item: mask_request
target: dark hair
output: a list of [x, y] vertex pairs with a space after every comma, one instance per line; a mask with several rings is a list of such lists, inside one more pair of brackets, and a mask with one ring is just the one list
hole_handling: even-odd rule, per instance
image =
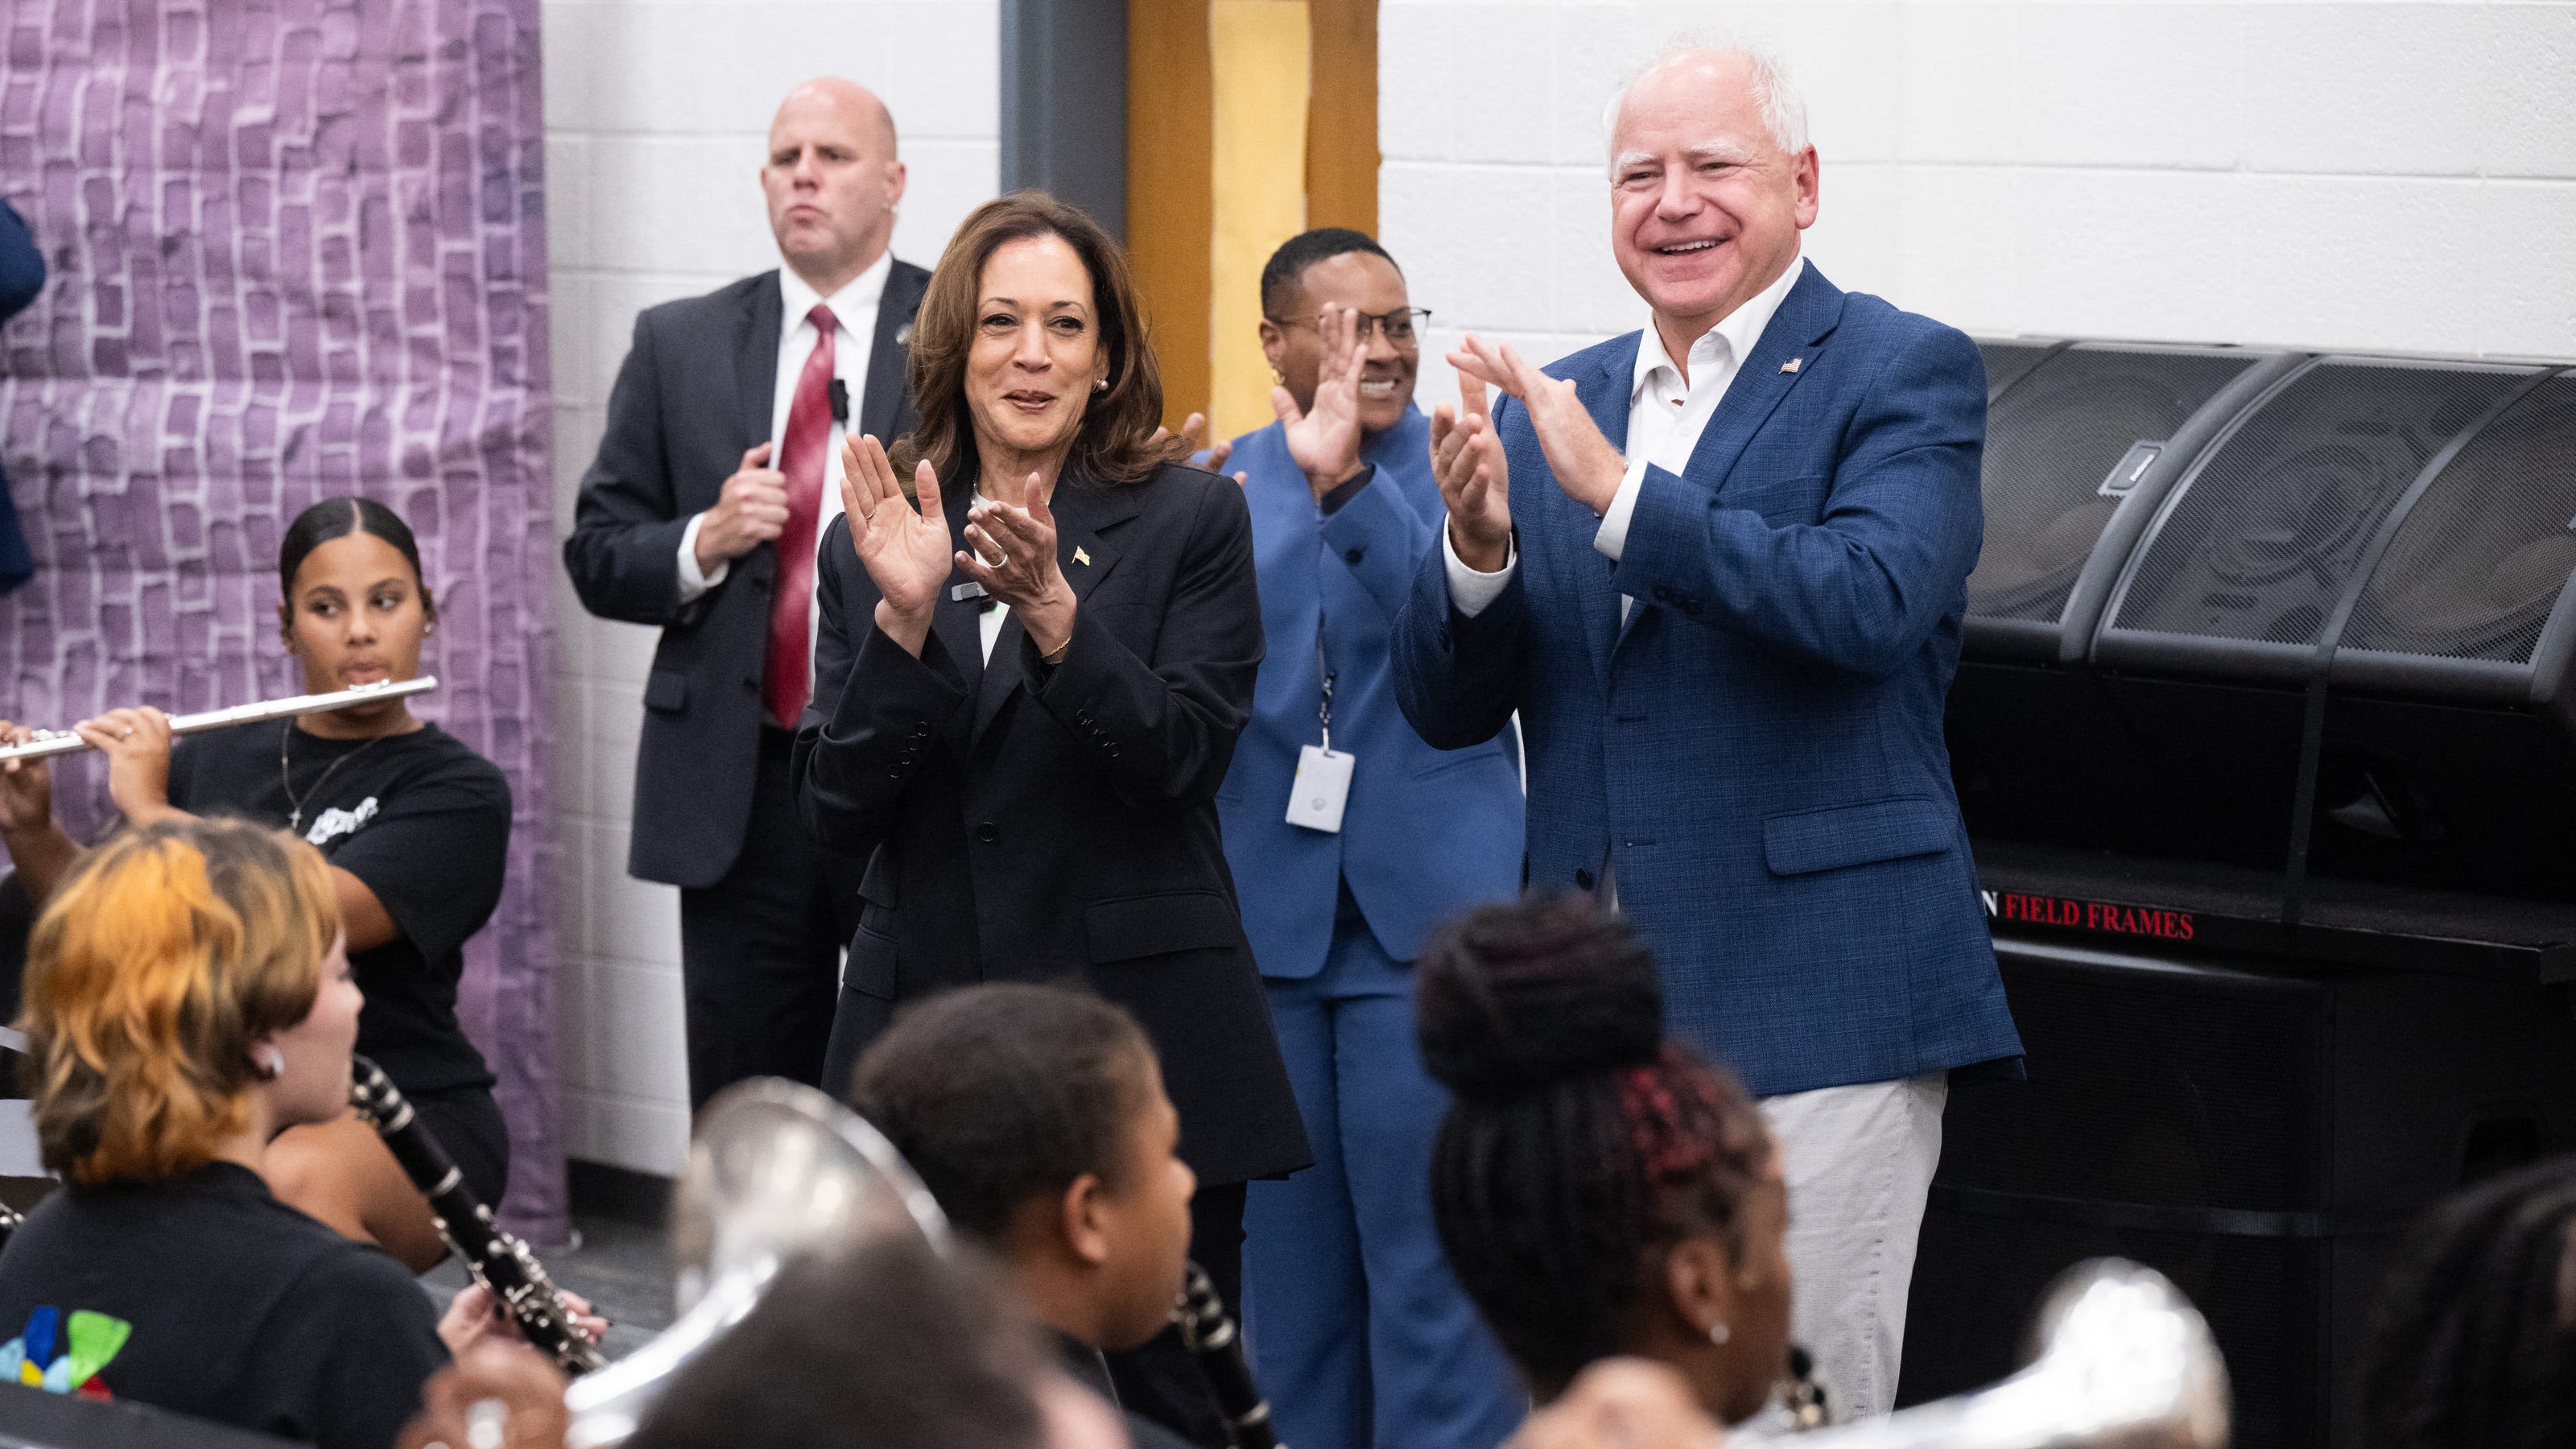
[[420, 589], [425, 613], [436, 616], [413, 531], [394, 511], [379, 502], [358, 496], [340, 496], [319, 501], [300, 512], [285, 531], [279, 546], [279, 573], [282, 596], [292, 597], [296, 576], [306, 558], [322, 543], [361, 533], [377, 537], [394, 547], [406, 560]]
[[1079, 1177], [1091, 1173], [1115, 1191], [1131, 1126], [1146, 1105], [1153, 1048], [1127, 1012], [1087, 992], [1042, 984], [994, 984], [960, 989], [929, 998], [901, 1013], [857, 1063], [852, 1102], [908, 1160], [958, 1229], [997, 1242], [1016, 1213], [1031, 1200], [1060, 1197]]
[[627, 1445], [633, 1449], [1032, 1449], [1046, 1437], [1032, 1387], [1045, 1361], [1027, 1326], [1016, 1318], [989, 1271], [973, 1259], [944, 1260], [919, 1241], [892, 1237], [845, 1252], [796, 1261], [775, 1276], [755, 1309], [678, 1373]]
[[2570, 1227], [2576, 1224], [2576, 1157], [2561, 1157], [2520, 1170], [2455, 1195], [2436, 1206], [2404, 1239], [2384, 1277], [2362, 1356], [2362, 1440], [2371, 1449], [2532, 1449], [2576, 1443], [2576, 1274]]
[[1664, 1036], [1661, 989], [1654, 960], [1620, 919], [1588, 896], [1559, 892], [1476, 909], [1438, 932], [1417, 965], [1418, 1034], [1425, 1065], [1454, 1095], [1435, 1144], [1431, 1188], [1436, 1226], [1457, 1277], [1539, 1395], [1553, 1398], [1588, 1362], [1634, 1349], [1629, 1337], [1665, 1254], [1685, 1237], [1717, 1232], [1741, 1255], [1741, 1209], [1773, 1151], [1758, 1112], [1731, 1075]]
[[891, 463], [908, 490], [918, 461], [929, 460], [944, 487], [973, 488], [978, 461], [964, 381], [976, 330], [982, 270], [994, 251], [1010, 241], [1053, 235], [1065, 241], [1079, 257], [1091, 282], [1102, 347], [1107, 355], [1106, 389], [1089, 395], [1066, 469], [1095, 484], [1139, 483], [1161, 463], [1187, 457], [1187, 440], [1156, 437], [1164, 404], [1159, 371], [1122, 247], [1081, 209], [1038, 190], [1021, 190], [987, 202], [968, 215], [952, 237], [933, 272], [911, 329], [910, 380], [921, 418], [916, 428], [891, 450]]
[[1305, 270], [1334, 256], [1358, 252], [1382, 257], [1401, 274], [1401, 269], [1377, 241], [1354, 228], [1326, 227], [1300, 233], [1280, 245], [1265, 264], [1260, 279], [1260, 301], [1263, 314], [1277, 322], [1291, 294], [1300, 287]]

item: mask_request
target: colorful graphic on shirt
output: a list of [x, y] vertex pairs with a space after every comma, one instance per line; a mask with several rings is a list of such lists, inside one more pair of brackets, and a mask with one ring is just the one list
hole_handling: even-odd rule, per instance
[[23, 1335], [0, 1345], [0, 1380], [58, 1393], [105, 1401], [114, 1397], [97, 1375], [122, 1350], [132, 1332], [129, 1322], [96, 1312], [76, 1309], [65, 1318], [56, 1307], [41, 1306], [32, 1311]]

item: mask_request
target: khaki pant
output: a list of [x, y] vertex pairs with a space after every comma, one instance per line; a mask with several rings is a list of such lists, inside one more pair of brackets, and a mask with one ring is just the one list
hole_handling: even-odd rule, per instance
[[1929, 1186], [1939, 1158], [1947, 1075], [1935, 1073], [1897, 1081], [1821, 1089], [1764, 1099], [1760, 1106], [1781, 1146], [1791, 1217], [1786, 1246], [1793, 1277], [1792, 1334], [1815, 1358], [1844, 1418], [1883, 1415], [1892, 1408], [1898, 1381], [1908, 1293]]

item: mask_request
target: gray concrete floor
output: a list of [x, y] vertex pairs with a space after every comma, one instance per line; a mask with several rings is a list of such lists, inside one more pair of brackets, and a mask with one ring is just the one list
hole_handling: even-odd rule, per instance
[[[584, 1296], [612, 1321], [603, 1349], [611, 1361], [626, 1356], [668, 1325], [673, 1317], [672, 1276], [665, 1230], [610, 1218], [575, 1216], [576, 1245], [540, 1252], [539, 1259], [559, 1287]], [[452, 1258], [420, 1279], [441, 1306], [469, 1281], [462, 1266]]]

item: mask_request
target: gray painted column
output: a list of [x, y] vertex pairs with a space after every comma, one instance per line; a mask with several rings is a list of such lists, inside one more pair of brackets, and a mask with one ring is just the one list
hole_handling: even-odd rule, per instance
[[1125, 238], [1127, 25], [1126, 0], [1002, 0], [1000, 11], [1000, 184], [1005, 191], [1034, 186], [1081, 207], [1114, 235]]

